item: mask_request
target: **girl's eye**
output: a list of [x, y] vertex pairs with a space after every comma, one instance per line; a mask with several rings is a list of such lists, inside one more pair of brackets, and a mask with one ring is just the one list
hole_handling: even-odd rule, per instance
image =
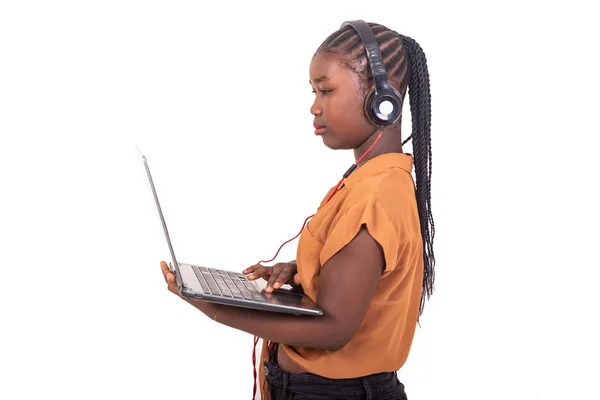
[[[320, 94], [324, 96], [328, 94], [331, 90], [327, 90], [325, 89], [323, 90], [319, 90]], [[316, 92], [313, 88], [312, 93], [315, 94], [316, 94]]]

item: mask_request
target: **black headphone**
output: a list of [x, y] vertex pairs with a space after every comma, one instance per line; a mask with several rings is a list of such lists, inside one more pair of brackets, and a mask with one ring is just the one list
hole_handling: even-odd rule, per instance
[[376, 125], [389, 125], [395, 122], [400, 118], [402, 110], [402, 100], [400, 95], [397, 90], [390, 86], [387, 77], [387, 72], [383, 61], [378, 43], [373, 32], [367, 23], [362, 20], [345, 21], [340, 28], [341, 29], [349, 25], [358, 33], [365, 49], [373, 77], [375, 86], [366, 97], [364, 107], [366, 115], [371, 122]]

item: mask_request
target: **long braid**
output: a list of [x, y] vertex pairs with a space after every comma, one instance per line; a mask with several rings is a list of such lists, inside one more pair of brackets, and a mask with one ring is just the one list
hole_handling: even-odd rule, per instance
[[[423, 287], [419, 315], [423, 312], [425, 301], [433, 294], [435, 259], [433, 249], [433, 242], [435, 234], [435, 228], [431, 210], [431, 166], [432, 162], [431, 141], [431, 100], [427, 62], [424, 52], [417, 42], [409, 37], [401, 35], [380, 24], [369, 23], [379, 45], [390, 83], [398, 89], [403, 98], [408, 90], [412, 122], [412, 133], [404, 140], [403, 145], [412, 138], [415, 165], [416, 187], [416, 197], [423, 243], [424, 270], [423, 277]], [[362, 93], [365, 97], [372, 76], [359, 35], [350, 27], [345, 27], [331, 34], [316, 51], [344, 55], [344, 65], [363, 78], [361, 82]]]
[[431, 131], [431, 100], [428, 69], [424, 52], [417, 42], [411, 38], [404, 36], [403, 43], [409, 58], [409, 97], [412, 119], [412, 129], [413, 149], [415, 161], [416, 189], [416, 196], [423, 242], [424, 268], [423, 293], [420, 310], [421, 314], [424, 307], [425, 299], [430, 297], [433, 292], [435, 275], [434, 271], [435, 263], [435, 258], [433, 250], [433, 241], [435, 234], [435, 227], [431, 209], [431, 174], [432, 170]]

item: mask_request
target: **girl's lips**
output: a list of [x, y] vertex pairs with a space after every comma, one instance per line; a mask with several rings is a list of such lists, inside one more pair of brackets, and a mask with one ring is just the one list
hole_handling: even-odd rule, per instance
[[316, 136], [321, 135], [325, 132], [326, 128], [327, 127], [316, 127], [314, 132]]

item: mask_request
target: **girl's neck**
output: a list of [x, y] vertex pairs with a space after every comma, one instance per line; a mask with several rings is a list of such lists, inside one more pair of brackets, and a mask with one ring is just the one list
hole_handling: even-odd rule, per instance
[[[384, 127], [384, 131], [381, 137], [375, 146], [371, 150], [361, 161], [359, 166], [371, 159], [380, 155], [390, 153], [402, 153], [402, 139], [400, 129], [393, 126]], [[380, 130], [378, 129], [372, 133], [366, 141], [361, 144], [358, 148], [354, 149], [355, 162], [359, 160], [363, 155], [371, 146], [378, 137]]]

